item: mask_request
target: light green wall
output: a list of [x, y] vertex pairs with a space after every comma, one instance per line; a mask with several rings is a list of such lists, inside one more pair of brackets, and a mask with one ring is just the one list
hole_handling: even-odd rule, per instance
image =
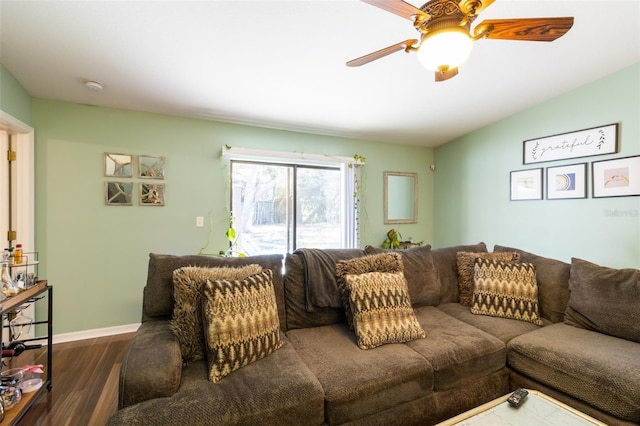
[[[571, 257], [577, 257], [611, 267], [640, 267], [640, 197], [591, 198], [591, 165], [588, 174], [588, 199], [574, 200], [509, 201], [509, 173], [514, 170], [582, 163], [640, 154], [640, 65], [636, 64], [616, 73], [436, 148], [434, 152], [436, 166], [434, 204], [435, 246], [444, 246], [485, 241], [491, 251], [494, 244], [513, 246], [538, 254], [570, 262]], [[618, 154], [527, 165], [522, 164], [523, 140], [593, 127], [611, 123], [620, 123], [619, 142], [620, 150]]]
[[[428, 166], [433, 162], [432, 149], [353, 140], [104, 108], [39, 99], [33, 99], [33, 118], [36, 136], [36, 245], [41, 257], [40, 275], [55, 286], [54, 333], [63, 333], [135, 323], [141, 318], [142, 289], [145, 283], [149, 253], [189, 254], [198, 252], [208, 243], [210, 224], [214, 231], [206, 252], [216, 253], [225, 247], [228, 211], [228, 174], [219, 154], [224, 145], [253, 148], [346, 156], [360, 155], [367, 158], [363, 173], [363, 191], [362, 244], [380, 245], [391, 226], [383, 224], [382, 189], [384, 171], [419, 172], [419, 224], [394, 226], [405, 236], [429, 242], [433, 240], [431, 209], [433, 189], [433, 175]], [[166, 156], [166, 207], [124, 207], [104, 206], [103, 152], [156, 155]], [[195, 216], [210, 217], [205, 228], [195, 228]]]
[[0, 63], [0, 109], [6, 113], [28, 125], [32, 125], [31, 118], [31, 97], [10, 72]]

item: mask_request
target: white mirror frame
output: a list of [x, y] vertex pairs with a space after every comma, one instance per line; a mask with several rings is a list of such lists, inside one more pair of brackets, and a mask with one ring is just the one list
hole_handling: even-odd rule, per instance
[[[414, 224], [418, 222], [418, 173], [392, 172], [384, 172], [384, 224]], [[413, 205], [403, 205], [401, 209], [396, 208], [398, 204], [408, 201]]]

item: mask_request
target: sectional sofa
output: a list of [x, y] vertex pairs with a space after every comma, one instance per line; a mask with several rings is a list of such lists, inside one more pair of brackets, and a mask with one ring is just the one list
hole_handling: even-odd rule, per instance
[[[484, 243], [443, 248], [417, 247], [392, 253], [375, 248], [335, 250], [299, 250], [283, 258], [278, 255], [231, 258], [151, 254], [142, 310], [142, 324], [130, 345], [120, 373], [119, 408], [109, 425], [242, 424], [248, 425], [317, 424], [434, 424], [521, 387], [539, 390], [611, 425], [640, 424], [640, 271], [633, 269], [611, 269], [573, 258], [571, 264], [498, 245], [489, 254]], [[244, 279], [198, 279], [202, 300], [198, 306], [185, 305], [173, 285], [188, 268], [242, 268], [258, 265], [263, 272]], [[215, 322], [220, 309], [237, 308], [238, 302], [220, 305], [221, 295], [237, 294], [238, 284], [261, 290], [250, 295], [250, 308], [259, 311], [243, 324]], [[221, 341], [234, 338], [238, 326], [258, 330], [264, 338], [258, 344], [241, 342], [242, 353], [227, 351]], [[532, 287], [510, 299], [494, 298], [511, 279], [533, 281]], [[180, 333], [195, 330], [199, 341], [186, 348]], [[194, 324], [177, 322], [178, 309], [195, 316]], [[381, 281], [386, 287], [372, 299], [371, 293]], [[381, 322], [367, 322], [380, 313]], [[229, 325], [229, 334], [215, 334]], [[270, 293], [273, 305], [264, 302]], [[233, 361], [219, 363], [225, 356]], [[370, 259], [384, 259], [381, 265]]]

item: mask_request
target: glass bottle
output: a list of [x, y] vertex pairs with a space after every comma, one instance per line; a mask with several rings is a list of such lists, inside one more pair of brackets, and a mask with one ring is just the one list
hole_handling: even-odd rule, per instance
[[2, 290], [3, 296], [0, 300], [4, 300], [4, 296], [12, 296], [18, 293], [18, 290], [15, 285], [10, 273], [9, 268], [8, 261], [3, 261], [1, 264], [0, 280], [2, 283]]
[[16, 246], [13, 252], [14, 260], [14, 264], [19, 264], [23, 262], [23, 253], [22, 244], [16, 244]]

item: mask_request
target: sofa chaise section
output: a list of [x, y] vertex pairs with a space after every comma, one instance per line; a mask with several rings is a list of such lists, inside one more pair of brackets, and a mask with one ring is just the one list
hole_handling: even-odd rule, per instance
[[508, 364], [513, 373], [513, 382], [537, 387], [536, 383], [561, 392], [557, 398], [572, 405], [576, 400], [615, 417], [619, 420], [609, 419], [612, 424], [622, 420], [635, 424], [640, 424], [640, 344], [623, 339], [561, 323], [558, 323], [512, 339], [508, 345]]
[[285, 345], [270, 355], [233, 372], [218, 383], [212, 383], [207, 380], [207, 372], [206, 361], [196, 361], [183, 368], [180, 387], [172, 396], [151, 399], [120, 410], [110, 420], [110, 425], [147, 425], [170, 424], [215, 425], [224, 424], [247, 425], [320, 425], [324, 423], [324, 392], [318, 381], [302, 361], [286, 337], [282, 335]]

